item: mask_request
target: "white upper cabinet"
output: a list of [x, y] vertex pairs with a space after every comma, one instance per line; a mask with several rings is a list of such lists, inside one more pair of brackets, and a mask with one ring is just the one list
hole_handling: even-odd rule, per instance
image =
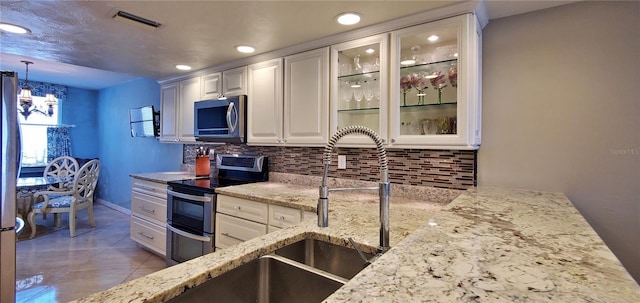
[[391, 33], [391, 73], [389, 122], [391, 147], [415, 148], [477, 149], [480, 143], [481, 85], [480, 57], [481, 33], [473, 14], [467, 14], [395, 31]]
[[291, 145], [305, 145], [322, 146], [328, 141], [329, 123], [329, 47], [323, 48], [285, 57], [284, 132], [284, 143]]
[[180, 109], [181, 127], [179, 133], [179, 141], [184, 142], [195, 142], [194, 131], [194, 103], [201, 100], [201, 77], [196, 77], [191, 79], [185, 80], [179, 82]]
[[178, 86], [176, 82], [162, 85], [161, 88], [161, 100], [160, 111], [161, 115], [160, 124], [160, 142], [176, 142], [178, 138], [178, 113], [179, 115], [178, 106]]
[[[331, 47], [331, 99], [330, 126], [330, 135], [347, 126], [354, 125], [365, 126], [375, 131], [385, 142], [387, 137], [388, 77], [388, 34], [380, 34], [335, 45]], [[361, 135], [348, 135], [339, 142], [339, 146], [374, 146], [373, 141], [368, 137]]]
[[[247, 145], [324, 146], [330, 137], [340, 129], [352, 125], [362, 125], [375, 131], [381, 138], [387, 148], [460, 149], [478, 149], [481, 142], [481, 27], [487, 23], [483, 2], [464, 1], [439, 10], [427, 11], [388, 21], [332, 38], [309, 42], [304, 45], [315, 45], [313, 50], [300, 52], [299, 46], [292, 47], [290, 53], [280, 50], [270, 53], [275, 59], [254, 63], [256, 58], [247, 58], [250, 65], [208, 74], [162, 86], [161, 125], [161, 142], [193, 142], [193, 102], [204, 99], [214, 99], [222, 96], [247, 95]], [[375, 145], [367, 136], [352, 134], [340, 140], [338, 147], [371, 147]], [[365, 33], [381, 33], [370, 37]], [[259, 56], [269, 58], [267, 53]]]
[[223, 89], [222, 93], [226, 96], [247, 95], [247, 66], [243, 66], [238, 68], [223, 71], [222, 74], [223, 79], [222, 84]]
[[272, 60], [250, 65], [248, 67], [247, 125], [247, 144], [270, 145], [275, 145], [283, 143], [282, 138], [283, 85], [282, 84], [282, 58]]
[[202, 76], [202, 91], [201, 95], [203, 100], [215, 99], [219, 97], [222, 93], [222, 72], [218, 72], [209, 74]]
[[228, 96], [241, 95], [246, 94], [246, 86], [247, 66], [233, 69], [227, 71], [210, 73], [201, 76], [197, 76], [183, 80], [162, 84], [161, 91], [161, 123], [160, 140], [163, 142], [176, 143], [195, 143], [194, 130], [194, 103], [203, 100], [216, 99], [223, 95]]
[[303, 146], [322, 146], [327, 143], [329, 103], [328, 99], [329, 89], [329, 48], [327, 47], [290, 56], [284, 58], [284, 85], [283, 81], [283, 59], [276, 59], [249, 65], [248, 70], [248, 134], [247, 144], [252, 145], [280, 145]]
[[160, 141], [171, 143], [186, 143], [195, 142], [194, 133], [194, 121], [193, 116], [194, 102], [200, 100], [201, 94], [201, 77], [197, 77], [176, 82], [168, 83], [163, 84], [161, 88], [161, 116]]

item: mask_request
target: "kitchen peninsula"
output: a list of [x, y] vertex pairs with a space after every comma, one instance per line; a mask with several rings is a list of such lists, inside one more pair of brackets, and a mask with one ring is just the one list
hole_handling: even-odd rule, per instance
[[[563, 194], [521, 190], [490, 188], [474, 188], [464, 191], [391, 185], [391, 249], [328, 298], [327, 302], [567, 302], [640, 302], [640, 288], [589, 225]], [[174, 266], [82, 299], [76, 302], [164, 302], [197, 285], [285, 245], [310, 237], [346, 246], [350, 236], [366, 250], [372, 250], [378, 240], [377, 195], [368, 193], [332, 193], [329, 209], [329, 228], [319, 228], [314, 218], [309, 217], [297, 226], [276, 231], [223, 250]], [[221, 188], [219, 194], [314, 211], [317, 197], [316, 179], [303, 185], [291, 184], [296, 178], [280, 174], [268, 182]]]

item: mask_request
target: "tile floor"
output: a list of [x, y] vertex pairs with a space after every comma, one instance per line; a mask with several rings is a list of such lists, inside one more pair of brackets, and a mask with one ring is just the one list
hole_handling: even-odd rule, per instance
[[[49, 215], [45, 221], [40, 215], [37, 219], [38, 230], [42, 229], [45, 233], [28, 240], [28, 235], [23, 234], [17, 243], [16, 302], [66, 302], [80, 298], [164, 268], [165, 264], [164, 259], [138, 246], [129, 236], [129, 216], [98, 203], [94, 207], [94, 217], [97, 225], [95, 229], [90, 227], [86, 211], [80, 211], [77, 217], [77, 237], [69, 238], [68, 219], [66, 213], [62, 218], [61, 228], [53, 228], [53, 216]], [[27, 227], [26, 233], [30, 233]]]

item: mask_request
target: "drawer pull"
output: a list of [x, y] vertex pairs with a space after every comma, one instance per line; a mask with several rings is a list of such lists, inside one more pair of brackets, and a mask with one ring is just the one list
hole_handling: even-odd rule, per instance
[[142, 232], [138, 232], [138, 234], [148, 239], [153, 240], [154, 238], [155, 237], [146, 234]]
[[150, 191], [154, 192], [155, 190], [155, 188], [142, 185], [138, 185], [139, 188]]
[[227, 233], [221, 233], [222, 235], [233, 239], [239, 241], [244, 242], [245, 240], [235, 237]]
[[278, 219], [282, 221], [286, 220], [285, 219], [285, 216], [280, 216], [276, 219]]
[[146, 212], [155, 213], [155, 210], [153, 209], [149, 209], [143, 206], [140, 206], [139, 208], [144, 211]]
[[234, 210], [235, 209], [239, 211], [241, 211], [241, 206], [234, 206]]

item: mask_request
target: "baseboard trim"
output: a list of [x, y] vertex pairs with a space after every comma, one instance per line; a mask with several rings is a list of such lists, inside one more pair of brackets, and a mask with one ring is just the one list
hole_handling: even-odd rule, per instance
[[131, 215], [131, 210], [114, 203], [98, 198], [96, 198], [96, 202], [110, 208], [125, 214], [127, 215]]

